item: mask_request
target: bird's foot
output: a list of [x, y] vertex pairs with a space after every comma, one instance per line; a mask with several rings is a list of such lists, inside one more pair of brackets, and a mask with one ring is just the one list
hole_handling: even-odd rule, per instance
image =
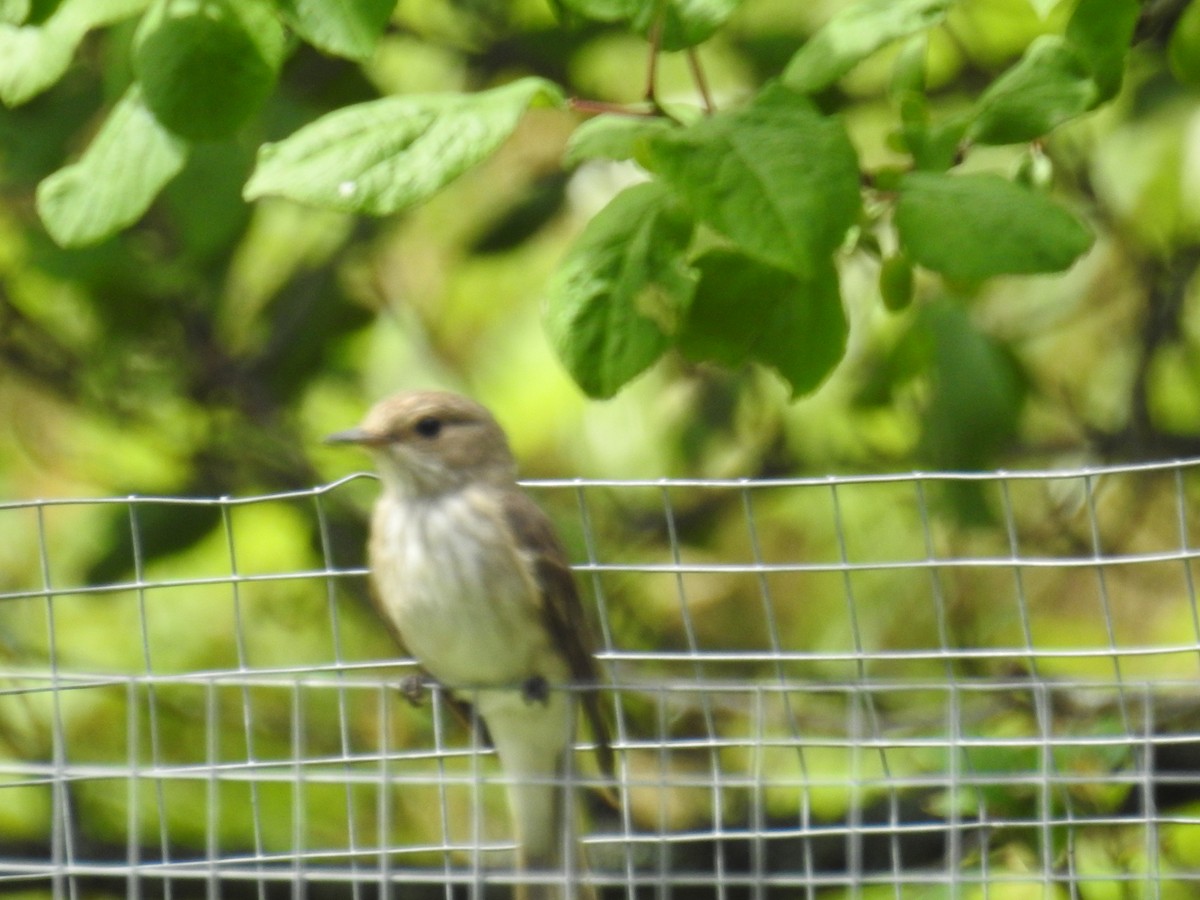
[[427, 695], [427, 687], [424, 677], [419, 674], [413, 674], [406, 677], [401, 681], [399, 689], [402, 696], [414, 707], [423, 705]]
[[522, 686], [522, 693], [525, 700], [528, 704], [537, 703], [545, 705], [549, 702], [550, 686], [542, 675], [534, 675], [525, 680]]

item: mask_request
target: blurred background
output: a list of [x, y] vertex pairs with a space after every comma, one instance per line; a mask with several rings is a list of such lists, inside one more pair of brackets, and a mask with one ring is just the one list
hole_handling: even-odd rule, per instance
[[[668, 356], [611, 401], [586, 400], [554, 358], [540, 324], [542, 290], [571, 239], [613, 193], [639, 176], [631, 166], [595, 164], [564, 172], [560, 155], [579, 115], [535, 109], [501, 151], [416, 210], [378, 221], [240, 197], [260, 142], [279, 139], [331, 109], [386, 94], [477, 90], [521, 74], [542, 74], [588, 100], [635, 103], [644, 95], [645, 41], [614, 29], [559, 24], [543, 0], [401, 0], [377, 52], [361, 65], [297, 48], [263, 114], [231, 141], [201, 145], [142, 222], [98, 246], [64, 251], [47, 237], [34, 211], [35, 185], [80, 150], [127, 83], [132, 21], [90, 36], [66, 78], [32, 103], [0, 111], [0, 668], [11, 690], [0, 697], [0, 755], [11, 763], [0, 785], [0, 845], [61, 854], [63, 810], [86, 839], [120, 852], [149, 843], [148, 856], [199, 854], [216, 829], [221, 847], [295, 848], [294, 793], [287, 784], [252, 809], [235, 783], [217, 820], [203, 785], [82, 781], [67, 799], [14, 760], [192, 760], [217, 732], [216, 757], [296, 756], [291, 693], [204, 685], [83, 691], [68, 703], [18, 691], [48, 671], [162, 674], [389, 660], [395, 653], [364, 601], [363, 578], [277, 578], [230, 588], [231, 571], [274, 575], [360, 568], [372, 480], [265, 503], [99, 502], [32, 504], [69, 498], [244, 498], [313, 488], [367, 468], [366, 458], [319, 442], [395, 390], [436, 385], [470, 394], [492, 408], [509, 433], [526, 479], [753, 478], [1092, 465], [1200, 455], [1200, 97], [1171, 73], [1164, 44], [1183, 4], [1148, 3], [1120, 97], [1033, 147], [976, 149], [966, 166], [1009, 174], [1030, 166], [1097, 231], [1096, 247], [1066, 274], [959, 285], [918, 278], [913, 305], [894, 313], [880, 300], [878, 267], [858, 257], [841, 272], [852, 342], [837, 372], [812, 396], [797, 399], [766, 369], [721, 370]], [[862, 482], [839, 496], [813, 484], [748, 493], [734, 488], [543, 488], [536, 493], [560, 526], [575, 562], [674, 564], [826, 562], [828, 572], [736, 573], [615, 573], [583, 582], [611, 650], [792, 648], [833, 658], [709, 673], [825, 680], [945, 677], [944, 659], [882, 660], [865, 672], [856, 650], [1012, 647], [1015, 651], [955, 661], [954, 677], [1026, 678], [1030, 648], [1108, 648], [1109, 656], [1061, 655], [1042, 660], [1040, 677], [1194, 679], [1199, 656], [1191, 557], [1120, 568], [1049, 567], [1024, 582], [1009, 569], [963, 566], [946, 578], [889, 564], [938, 556], [1071, 558], [1160, 552], [1190, 546], [1200, 486], [1190, 469], [1041, 481]], [[1040, 34], [1062, 31], [1070, 0], [960, 0], [931, 38], [930, 90], [940, 112], [963, 107]], [[845, 3], [748, 0], [698, 53], [718, 106], [732, 104], [778, 73], [801, 42]], [[385, 717], [374, 693], [350, 710], [328, 690], [306, 710], [304, 730], [335, 755], [359, 744], [433, 742], [431, 718], [400, 707]], [[896, 117], [885, 96], [892, 55], [888, 49], [851, 72], [822, 102], [844, 115], [866, 170], [894, 163], [887, 137]], [[868, 797], [840, 748], [821, 761], [832, 780], [819, 811], [834, 820]], [[983, 733], [1045, 735], [1044, 721], [1008, 694], [979, 715]], [[730, 720], [849, 729], [845, 701]], [[667, 53], [658, 69], [662, 99], [696, 103], [685, 57]], [[683, 827], [714, 818], [710, 791], [690, 807], [682, 798], [658, 827]], [[1101, 842], [1096, 866], [1145, 866], [1148, 852]], [[625, 710], [632, 728], [663, 735], [664, 710], [648, 701]], [[1129, 736], [1130, 711], [1099, 704], [1083, 720]], [[412, 794], [391, 822], [400, 844], [422, 833]], [[1132, 752], [1072, 761], [1100, 782]], [[341, 798], [342, 817], [305, 840], [337, 843], [356, 809]], [[1085, 798], [1096, 810], [1119, 810], [1128, 791]], [[1200, 865], [1200, 849], [1180, 839], [1174, 864]], [[1038, 760], [1015, 755], [990, 765], [1034, 771]], [[850, 577], [835, 568], [849, 561], [886, 563]], [[1118, 649], [1183, 648], [1131, 656], [1113, 669]], [[946, 762], [909, 756], [900, 773]], [[795, 815], [796, 791], [770, 808]]]
[[[535, 109], [506, 148], [419, 209], [387, 220], [356, 219], [273, 201], [247, 205], [239, 196], [260, 142], [279, 139], [334, 107], [390, 93], [477, 90], [528, 72], [545, 75], [585, 100], [637, 102], [645, 89], [645, 41], [598, 26], [564, 27], [541, 0], [401, 2], [375, 56], [360, 66], [298, 46], [263, 114], [229, 142], [202, 144], [162, 200], [131, 231], [89, 250], [56, 249], [34, 217], [33, 186], [80, 151], [130, 75], [120, 67], [136, 20], [92, 34], [63, 83], [31, 102], [0, 114], [3, 249], [0, 336], [2, 494], [12, 498], [148, 493], [214, 495], [309, 485], [362, 467], [362, 459], [318, 445], [324, 433], [356, 421], [371, 402], [398, 389], [435, 384], [470, 393], [492, 407], [511, 434], [526, 476], [709, 476], [1019, 464], [1034, 460], [1147, 458], [1193, 450], [1200, 424], [1192, 282], [1197, 255], [1196, 95], [1171, 76], [1161, 36], [1140, 36], [1120, 98], [1054, 134], [1044, 147], [974, 148], [966, 165], [1007, 174], [1031, 161], [1047, 166], [1055, 194], [1086, 216], [1100, 235], [1095, 251], [1064, 276], [1000, 279], [985, 287], [918, 283], [918, 302], [899, 315], [884, 309], [869, 265], [842, 272], [854, 343], [836, 375], [814, 395], [791, 404], [777, 378], [756, 369], [728, 372], [668, 359], [611, 402], [588, 403], [553, 359], [539, 323], [542, 286], [583, 222], [637, 172], [625, 166], [595, 164], [564, 173], [560, 161], [565, 140], [581, 116]], [[963, 0], [932, 35], [930, 89], [942, 113], [965, 104], [1040, 33], [1060, 31], [1073, 5], [1069, 0]], [[732, 105], [778, 71], [807, 35], [844, 4], [748, 0], [698, 53], [719, 104]], [[893, 163], [887, 137], [896, 117], [884, 94], [892, 60], [886, 49], [847, 76], [825, 104], [845, 114], [865, 170]], [[664, 98], [696, 103], [683, 55], [665, 54], [658, 74]]]

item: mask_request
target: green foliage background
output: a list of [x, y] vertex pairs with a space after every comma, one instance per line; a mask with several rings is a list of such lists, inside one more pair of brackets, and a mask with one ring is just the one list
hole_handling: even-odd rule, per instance
[[[363, 467], [363, 460], [320, 447], [320, 436], [355, 422], [369, 402], [399, 388], [438, 384], [471, 393], [498, 412], [530, 477], [730, 477], [1057, 464], [1195, 455], [1200, 447], [1200, 338], [1195, 277], [1200, 258], [1196, 132], [1200, 5], [1066, 0], [636, 2], [437, 0], [344, 4], [302, 0], [0, 0], [0, 498], [241, 496], [313, 486]], [[229, 574], [231, 545], [243, 571], [290, 572], [359, 562], [368, 483], [334, 494], [318, 517], [310, 501], [237, 508], [167, 504], [52, 506], [40, 520], [29, 509], [0, 509], [0, 663], [19, 673], [43, 666], [51, 647], [38, 586], [92, 586]], [[235, 604], [199, 583], [158, 592], [58, 596], [55, 655], [64, 669], [171, 672], [328, 660], [330, 604], [354, 660], [386, 659], [391, 651], [358, 598], [287, 581], [247, 586]], [[969, 484], [929, 491], [938, 519], [927, 533], [912, 496], [885, 486], [849, 497], [841, 523], [869, 558], [925, 557], [925, 532], [948, 554], [1009, 552], [996, 494]], [[927, 580], [858, 579], [874, 647], [939, 646]], [[756, 523], [769, 559], [840, 559], [825, 502], [801, 492], [757, 504]], [[1152, 481], [1105, 493], [1103, 546], [1112, 553], [1178, 541], [1172, 485]], [[620, 646], [679, 647], [685, 630], [674, 586], [651, 577], [608, 583]], [[1186, 588], [1156, 574], [1112, 586], [1122, 644], [1168, 644], [1190, 623]], [[849, 637], [835, 578], [777, 577], [786, 641], [798, 649], [847, 648]], [[98, 837], [113, 841], [139, 801], [148, 834], [169, 807], [176, 841], [198, 847], [203, 784], [166, 805], [97, 783], [80, 786], [79, 808]], [[596, 498], [595, 527], [614, 556], [670, 561], [658, 490]], [[1113, 639], [1086, 606], [1096, 589], [1068, 570], [1033, 590], [1039, 646], [1095, 646]], [[674, 496], [688, 560], [747, 560], [738, 501], [683, 491]], [[687, 586], [710, 648], [762, 645], [741, 611], [761, 589], [749, 579], [693, 578]], [[961, 646], [1019, 645], [1011, 607], [983, 601], [996, 587], [969, 572], [945, 588]], [[1085, 508], [1031, 492], [1017, 509], [1022, 537], [1064, 553], [1094, 544]], [[245, 698], [231, 690], [161, 692], [165, 757], [196, 745], [204, 708], [234, 723]], [[108, 695], [70, 705], [67, 732], [99, 760], [126, 756], [125, 697]], [[51, 759], [49, 707], [6, 699], [0, 751], [14, 759]], [[38, 840], [52, 816], [47, 787], [6, 787], [0, 826], [8, 840]], [[253, 835], [249, 815], [226, 814], [222, 845], [289, 847], [291, 797], [280, 787], [271, 835]], [[545, 493], [577, 560], [586, 556], [573, 494]], [[1152, 656], [1135, 665], [1143, 675], [1194, 675], [1194, 661]], [[350, 716], [365, 743], [378, 742], [379, 704], [370, 697]], [[255, 708], [267, 723], [288, 723], [288, 698], [264, 688]], [[1048, 674], [1111, 675], [1110, 662], [1064, 657]], [[1088, 847], [1098, 868], [1146, 862], [1125, 848]], [[260, 733], [256, 754], [290, 753], [287, 724]], [[399, 715], [393, 740], [428, 741], [426, 720]], [[836, 818], [851, 803], [846, 791], [826, 791], [820, 811]], [[991, 719], [993, 733], [1034, 726], [1008, 709]], [[854, 677], [850, 665], [797, 672], [801, 677]], [[252, 739], [244, 733], [217, 752], [245, 759]], [[329, 723], [338, 710], [317, 705], [307, 722]], [[156, 654], [145, 659], [141, 629], [149, 620]], [[418, 827], [401, 813], [394, 826], [403, 841]], [[248, 647], [231, 645], [238, 609]], [[645, 74], [660, 43], [653, 95]]]

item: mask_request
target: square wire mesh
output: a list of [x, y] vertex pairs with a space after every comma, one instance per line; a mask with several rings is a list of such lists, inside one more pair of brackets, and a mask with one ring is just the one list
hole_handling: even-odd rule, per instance
[[[618, 760], [618, 810], [580, 791], [589, 879], [608, 897], [1187, 896], [1200, 889], [1200, 633], [1194, 540], [1200, 461], [1073, 470], [807, 478], [771, 481], [559, 481], [528, 484], [564, 532], [596, 631]], [[502, 776], [477, 731], [457, 723], [437, 686], [420, 709], [401, 700], [396, 687], [414, 666], [398, 656], [365, 603], [361, 535], [344, 523], [365, 510], [378, 486], [364, 475], [307, 491], [245, 498], [117, 498], [0, 504], [0, 894], [61, 897], [505, 897], [514, 879]], [[584, 788], [600, 783], [581, 734], [573, 777]]]

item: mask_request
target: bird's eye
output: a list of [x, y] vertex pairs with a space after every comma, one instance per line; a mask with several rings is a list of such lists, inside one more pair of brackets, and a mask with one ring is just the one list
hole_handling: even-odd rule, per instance
[[433, 438], [439, 435], [442, 428], [442, 421], [436, 417], [432, 416], [424, 416], [417, 421], [415, 425], [415, 429], [418, 434], [427, 438]]

